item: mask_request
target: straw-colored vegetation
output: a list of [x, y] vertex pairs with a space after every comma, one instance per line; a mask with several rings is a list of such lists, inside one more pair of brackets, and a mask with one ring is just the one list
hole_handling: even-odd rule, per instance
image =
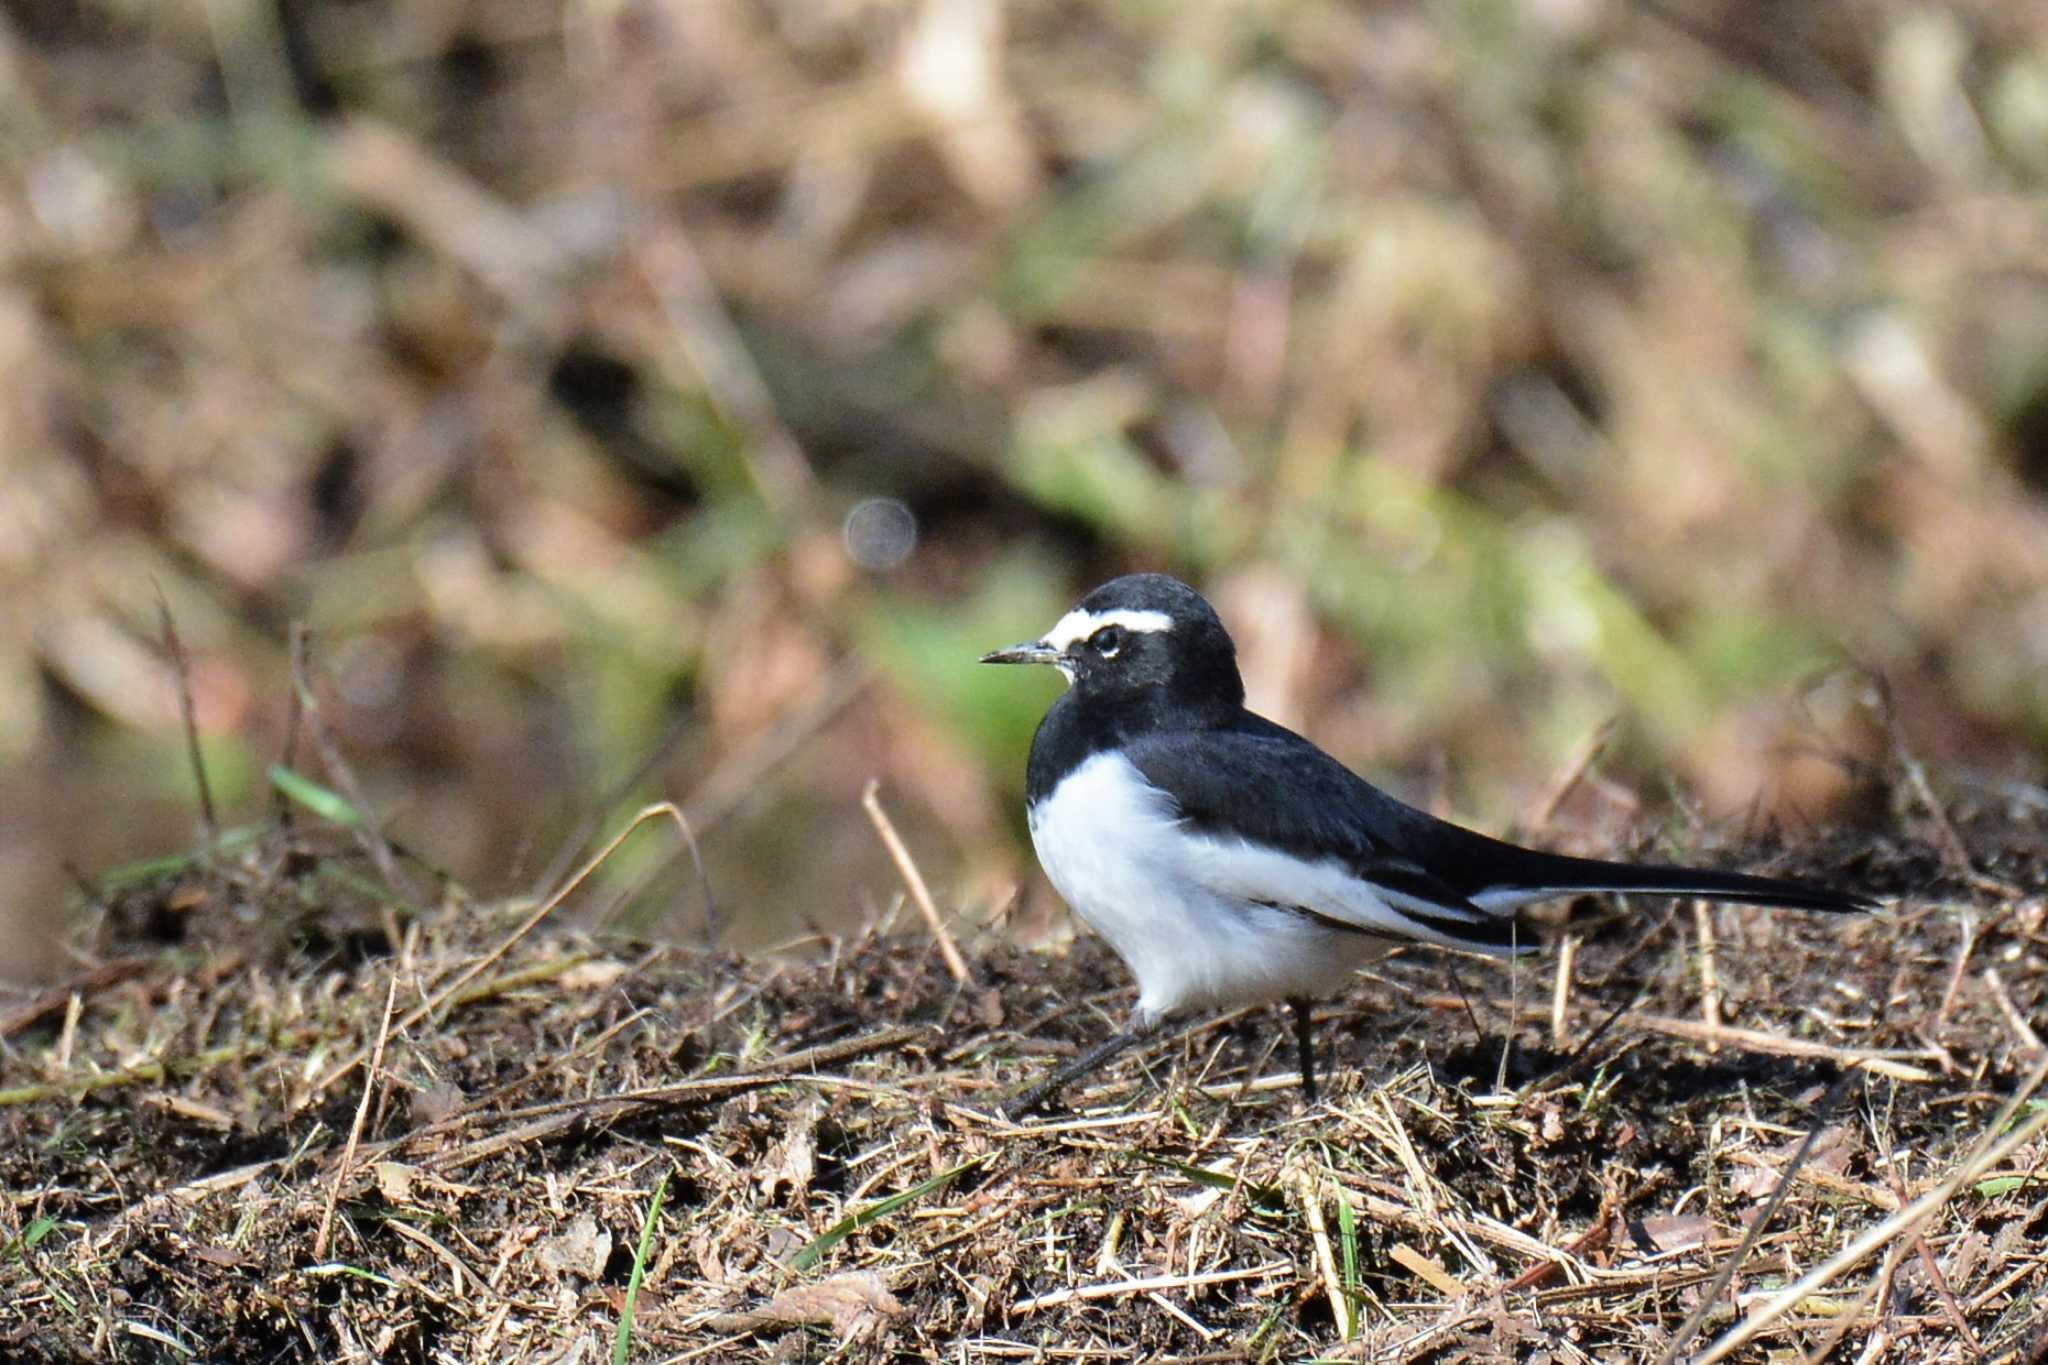
[[[1, 232], [0, 767], [27, 902], [53, 905], [71, 877], [188, 843], [190, 787], [160, 643], [159, 591], [185, 634], [208, 756], [224, 806], [253, 810], [287, 737], [287, 621], [307, 621], [339, 740], [412, 844], [486, 893], [525, 890], [595, 817], [682, 798], [718, 881], [749, 901], [748, 942], [862, 916], [850, 888], [889, 884], [857, 796], [880, 775], [938, 884], [987, 913], [1024, 873], [1016, 812], [1024, 741], [1047, 693], [970, 666], [1117, 570], [1166, 567], [1202, 583], [1242, 635], [1256, 699], [1346, 757], [1495, 828], [1524, 819], [1604, 721], [1619, 719], [1598, 765], [1657, 811], [1671, 779], [1721, 819], [1756, 811], [1802, 824], [1864, 815], [1894, 724], [1943, 780], [2035, 780], [2048, 733], [2045, 481], [2048, 61], [2036, 6], [1521, 4], [725, 3], [87, 4], [0, 20]], [[1596, 782], [1567, 813], [1572, 828], [1639, 818]]]
[[[1467, 0], [1165, 4], [1115, 0], [85, 1], [0, 10], [0, 982], [0, 1217], [0, 1359], [892, 1359], [1636, 1359], [1727, 1344], [1740, 1359], [2039, 1360], [2046, 1300], [2042, 921], [2048, 794], [2048, 7], [1993, 3]], [[1018, 836], [1023, 748], [1048, 691], [970, 661], [1043, 626], [1094, 580], [1143, 566], [1198, 580], [1238, 633], [1255, 702], [1420, 803], [1556, 845], [1798, 869], [1897, 898], [1867, 921], [1609, 905], [1534, 968], [1405, 955], [1320, 1012], [1339, 1082], [1304, 1112], [1269, 1017], [1210, 1021], [1107, 1072], [1064, 1118], [1013, 1125], [996, 1100], [1121, 1013], [1125, 978], [1086, 941], [1048, 958], [1065, 926]], [[571, 869], [650, 799], [687, 816], [643, 827], [556, 904]]]
[[[339, 919], [333, 887], [350, 860], [307, 833], [277, 837], [110, 902], [95, 943], [106, 962], [0, 1019], [35, 1059], [0, 1096], [7, 1239], [0, 1251], [0, 1347], [13, 1359], [601, 1360], [782, 1359], [1089, 1360], [1836, 1359], [2035, 1361], [2048, 1341], [2048, 1053], [2017, 1004], [2048, 992], [2040, 897], [1983, 917], [1958, 910], [1994, 883], [1910, 838], [1864, 845], [1857, 880], [1915, 901], [1850, 922], [1745, 911], [1600, 916], [1575, 923], [1553, 969], [1401, 956], [1318, 1013], [1337, 1067], [1326, 1099], [1303, 1107], [1280, 1020], [1259, 1010], [1201, 1024], [1104, 1073], [1063, 1114], [1012, 1120], [1001, 1106], [1060, 1047], [1094, 1038], [1126, 1000], [1121, 970], [1092, 942], [1057, 960], [974, 942], [957, 980], [928, 940], [874, 930], [777, 964], [564, 932], [555, 902], [492, 913], [453, 897], [384, 943], [369, 901]], [[2039, 885], [2048, 848], [2016, 857], [2008, 824], [1948, 828], [1961, 855]]]

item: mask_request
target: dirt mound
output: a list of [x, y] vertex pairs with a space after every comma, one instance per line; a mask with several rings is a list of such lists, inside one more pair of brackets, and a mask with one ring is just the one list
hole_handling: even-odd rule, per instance
[[1747, 1333], [1799, 1276], [1844, 1262], [1752, 1340], [1824, 1356], [1829, 1341], [1888, 1341], [1912, 1359], [2040, 1358], [2048, 1277], [2048, 1149], [2039, 1021], [2048, 1003], [2040, 829], [1987, 816], [1960, 822], [1958, 846], [1889, 844], [1807, 850], [1862, 886], [1919, 894], [1881, 915], [1850, 919], [1665, 905], [1576, 907], [1569, 950], [1517, 967], [1415, 950], [1317, 1010], [1331, 1093], [1304, 1109], [1279, 1015], [1259, 1010], [1202, 1022], [1135, 1054], [1082, 1088], [1068, 1113], [1012, 1123], [999, 1103], [1073, 1046], [1098, 1038], [1129, 1002], [1121, 968], [1093, 941], [1044, 957], [984, 937], [958, 984], [927, 941], [877, 935], [752, 962], [580, 935], [520, 908], [462, 904], [401, 924], [342, 855], [259, 843], [216, 865], [133, 888], [108, 908], [99, 967], [8, 1010], [0, 1127], [0, 1355], [11, 1360], [597, 1360], [622, 1347], [630, 1359], [1338, 1359], [1657, 1358], [1697, 1313], [1688, 1350]]

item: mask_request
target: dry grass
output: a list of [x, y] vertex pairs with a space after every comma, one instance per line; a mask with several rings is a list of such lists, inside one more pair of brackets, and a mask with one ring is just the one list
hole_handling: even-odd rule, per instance
[[[1014, 815], [1024, 744], [1046, 694], [973, 675], [978, 654], [1036, 629], [1112, 572], [1168, 567], [1204, 587], [1237, 631], [1260, 707], [1427, 799], [1504, 826], [1603, 719], [1620, 718], [1602, 767], [1643, 789], [1672, 773], [1713, 808], [1851, 820], [1895, 723], [1930, 762], [2039, 784], [2048, 747], [2048, 360], [2048, 7], [2015, 3], [1443, 0], [1188, 6], [1111, 0], [351, 0], [24, 2], [0, 11], [0, 868], [0, 976], [37, 976], [72, 864], [107, 868], [190, 837], [180, 717], [161, 666], [158, 590], [178, 619], [223, 819], [266, 799], [261, 775], [285, 746], [289, 619], [313, 628], [329, 726], [393, 831], [490, 896], [519, 888], [583, 818], [673, 796], [696, 821], [719, 889], [752, 900], [765, 937], [859, 921], [842, 888], [890, 875], [858, 800], [874, 774], [941, 899], [988, 901], [1026, 866]], [[869, 499], [898, 499], [919, 529], [901, 562], [854, 534]], [[1890, 680], [1893, 706], [1871, 715], [1846, 658]]]
[[[2042, 924], [2048, 492], [2046, 9], [1984, 3], [1135, 5], [1123, 0], [141, 4], [10, 5], [0, 26], [0, 427], [0, 976], [55, 983], [0, 999], [0, 1359], [599, 1359], [622, 1333], [634, 1359], [1655, 1358], [1698, 1316], [1690, 1352], [1762, 1323], [1776, 1292], [1870, 1244], [1735, 1354], [1905, 1360], [2042, 1355]], [[696, 934], [700, 883], [719, 888], [728, 940], [847, 925], [899, 874], [860, 809], [878, 775], [930, 916], [997, 905], [1024, 865], [1014, 786], [1042, 698], [973, 666], [1111, 572], [1143, 565], [1198, 577], [1233, 622], [1260, 704], [1414, 795], [1503, 826], [1532, 808], [1594, 852], [1667, 772], [1717, 807], [1911, 832], [1805, 850], [1810, 866], [1907, 899], [1859, 923], [1660, 906], [1578, 925], [1560, 977], [1411, 954], [1321, 1010], [1338, 1083], [1305, 1113], [1266, 1014], [1207, 1022], [1108, 1071], [1062, 1120], [1011, 1125], [995, 1104], [1125, 1008], [1124, 974], [1091, 943], [1049, 961], [962, 935], [957, 976], [926, 941], [880, 932], [745, 962], [606, 936], [613, 923]], [[340, 806], [495, 896], [611, 812], [673, 794], [708, 846], [666, 882], [622, 858], [603, 894], [501, 906], [369, 834], [240, 827], [295, 735], [350, 799]], [[95, 889], [91, 925], [58, 922], [66, 863], [101, 868], [188, 837], [187, 747], [212, 765], [206, 857]], [[920, 528], [907, 560], [858, 553], [855, 511], [897, 499]], [[1905, 820], [1881, 776], [1901, 766], [1915, 811], [1962, 793], [1983, 809]]]
[[[527, 906], [477, 907], [451, 892], [388, 947], [364, 854], [282, 834], [110, 900], [92, 945], [105, 963], [0, 1015], [8, 1049], [0, 1109], [0, 1355], [25, 1360], [598, 1360], [619, 1340], [632, 1360], [1643, 1359], [1733, 1342], [1732, 1359], [2039, 1360], [2047, 1346], [2048, 1060], [2028, 1025], [2048, 1004], [2042, 899], [1971, 892], [1967, 882], [2043, 883], [2048, 837], [2019, 814], [1984, 811], [1916, 842], [1809, 849], [1790, 859], [1908, 899], [1884, 914], [1851, 920], [1653, 907], [1576, 921], [1571, 979], [1419, 952], [1393, 960], [1318, 1014], [1336, 1065], [1329, 1098], [1305, 1110], [1276, 1018], [1258, 1010], [1196, 1025], [1098, 1077], [1063, 1115], [1012, 1123], [999, 1101], [1126, 1005], [1122, 971], [1092, 940], [1054, 958], [969, 940], [970, 980], [957, 984], [930, 942], [885, 931], [751, 962], [587, 936]], [[1721, 1025], [1702, 1015], [1701, 923], [1711, 923]], [[1775, 1296], [1833, 1258], [1838, 1270], [1787, 1305]]]

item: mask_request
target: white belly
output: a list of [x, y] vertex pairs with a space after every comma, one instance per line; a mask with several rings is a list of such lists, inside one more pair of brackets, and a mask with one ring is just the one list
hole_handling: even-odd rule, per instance
[[[1241, 1005], [1284, 998], [1329, 994], [1342, 987], [1356, 968], [1383, 955], [1392, 944], [1365, 935], [1337, 930], [1299, 911], [1258, 903], [1263, 899], [1322, 908], [1270, 874], [1281, 854], [1189, 831], [1177, 821], [1170, 801], [1119, 754], [1099, 754], [1087, 760], [1030, 811], [1030, 829], [1039, 859], [1053, 885], [1079, 917], [1106, 939], [1133, 972], [1141, 989], [1135, 1022], [1150, 1022], [1184, 1007]], [[1315, 866], [1308, 883], [1329, 882], [1355, 901], [1361, 884], [1333, 866]]]

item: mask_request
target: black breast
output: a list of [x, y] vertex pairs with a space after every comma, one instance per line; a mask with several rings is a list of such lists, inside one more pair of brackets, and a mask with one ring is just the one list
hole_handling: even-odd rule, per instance
[[1058, 783], [1090, 757], [1117, 745], [1118, 729], [1110, 715], [1077, 704], [1074, 693], [1068, 691], [1053, 703], [1034, 734], [1027, 767], [1027, 806], [1034, 806], [1049, 796]]

